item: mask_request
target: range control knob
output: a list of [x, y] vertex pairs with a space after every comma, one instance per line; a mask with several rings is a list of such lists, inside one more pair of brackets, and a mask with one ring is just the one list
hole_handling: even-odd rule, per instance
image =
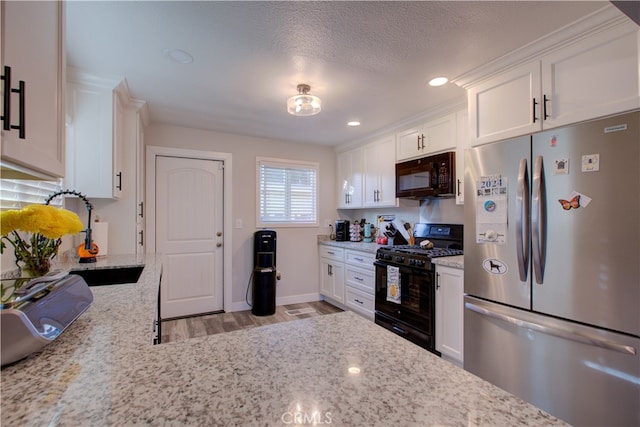
[[395, 259], [396, 262], [400, 263], [404, 263], [405, 258], [401, 256], [397, 256]]
[[408, 263], [411, 267], [412, 266], [416, 264], [416, 260], [414, 259], [410, 259]]

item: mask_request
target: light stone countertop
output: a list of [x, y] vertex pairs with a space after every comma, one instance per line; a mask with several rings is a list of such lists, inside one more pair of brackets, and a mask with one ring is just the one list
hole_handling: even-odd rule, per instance
[[447, 266], [455, 268], [464, 269], [464, 255], [456, 255], [458, 256], [453, 256], [441, 257], [432, 259], [432, 264], [439, 265]]
[[317, 243], [320, 244], [348, 249], [356, 250], [365, 252], [375, 254], [380, 245], [374, 242], [366, 242], [339, 241], [331, 240], [329, 236], [325, 235], [317, 235]]
[[[381, 245], [374, 243], [344, 241], [338, 242], [329, 238], [329, 236], [323, 235], [318, 235], [317, 240], [318, 244], [322, 244], [337, 247], [362, 251], [375, 254], [377, 250]], [[432, 263], [436, 265], [442, 265], [462, 269], [464, 268], [464, 258], [463, 254], [458, 256], [442, 257], [432, 259]]]
[[[339, 313], [153, 346], [151, 342], [151, 323], [154, 313], [161, 268], [159, 258], [148, 254], [142, 261], [147, 265], [138, 284], [93, 287], [94, 304], [55, 341], [37, 354], [2, 370], [2, 425], [53, 426], [163, 425], [188, 426], [231, 425], [245, 426], [262, 425], [323, 424], [340, 426], [517, 425], [541, 426], [565, 424], [559, 420], [351, 312]], [[102, 265], [119, 262], [110, 256]]]

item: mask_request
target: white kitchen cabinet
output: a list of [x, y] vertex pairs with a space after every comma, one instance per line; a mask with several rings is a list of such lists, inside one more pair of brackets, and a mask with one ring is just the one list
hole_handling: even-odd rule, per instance
[[456, 113], [456, 124], [457, 128], [456, 137], [456, 154], [455, 158], [456, 176], [456, 186], [455, 190], [456, 194], [456, 204], [460, 205], [464, 205], [464, 173], [465, 157], [464, 153], [467, 148], [469, 148], [468, 125], [468, 115], [467, 110], [462, 110]]
[[464, 337], [463, 320], [464, 274], [463, 270], [446, 266], [436, 265], [436, 350], [440, 352], [444, 358], [449, 360], [461, 366], [463, 365], [463, 349]]
[[345, 252], [345, 304], [349, 309], [358, 313], [373, 322], [375, 315], [375, 268], [373, 264], [375, 260], [375, 254], [367, 252], [348, 249]]
[[135, 216], [136, 226], [136, 254], [141, 254], [145, 253], [145, 191], [144, 193], [145, 185], [144, 179], [145, 175], [144, 158], [145, 158], [144, 135], [144, 124], [143, 111], [144, 105], [140, 105], [136, 112], [135, 125], [136, 149], [136, 192], [135, 196], [136, 208]]
[[125, 106], [118, 89], [120, 81], [85, 75], [70, 69], [67, 84], [68, 119], [66, 143], [67, 161], [65, 182], [67, 187], [72, 188], [91, 198], [102, 198], [119, 199], [123, 193], [122, 146], [124, 139], [124, 122]]
[[320, 293], [326, 297], [340, 303], [344, 302], [344, 249], [337, 247], [325, 245], [319, 245], [320, 267]]
[[549, 53], [510, 69], [469, 88], [468, 92], [470, 136], [472, 145], [478, 145], [630, 110], [640, 108], [639, 66], [639, 30], [635, 24], [628, 23], [603, 30], [571, 42]]
[[[65, 76], [64, 31], [64, 2], [36, 2], [2, 1], [1, 6], [1, 14], [2, 74], [5, 79], [9, 73], [11, 89], [2, 95], [10, 98], [10, 109], [2, 112], [3, 116], [10, 115], [10, 121], [3, 121], [2, 136], [2, 160], [51, 177], [63, 177], [65, 172], [64, 86]], [[6, 125], [16, 126], [23, 129], [5, 129]], [[25, 88], [20, 94], [13, 90], [20, 91], [21, 81]]]
[[338, 187], [337, 192], [338, 196], [337, 205], [338, 209], [350, 209], [362, 207], [362, 193], [363, 179], [362, 175], [363, 169], [363, 152], [361, 147], [337, 154], [337, 183]]
[[395, 139], [393, 135], [368, 145], [363, 147], [364, 184], [363, 207], [396, 207], [398, 203], [395, 193], [395, 154], [396, 150]]
[[396, 161], [401, 161], [424, 156], [453, 149], [456, 147], [456, 112], [442, 117], [430, 120], [422, 125], [408, 129], [397, 134]]

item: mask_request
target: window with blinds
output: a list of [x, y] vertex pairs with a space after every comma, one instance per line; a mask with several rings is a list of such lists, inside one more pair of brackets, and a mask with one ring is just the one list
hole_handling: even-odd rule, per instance
[[[51, 181], [25, 180], [17, 179], [0, 179], [0, 210], [19, 209], [30, 204], [44, 204], [47, 198], [52, 194], [61, 190], [61, 180]], [[62, 197], [55, 197], [49, 205], [61, 207], [63, 202]]]
[[317, 226], [317, 189], [318, 163], [297, 162], [275, 159], [257, 158], [258, 172], [258, 226], [268, 227], [279, 226]]

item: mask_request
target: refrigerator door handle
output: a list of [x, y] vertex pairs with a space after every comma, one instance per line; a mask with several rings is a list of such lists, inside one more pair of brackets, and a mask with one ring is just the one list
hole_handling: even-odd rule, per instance
[[535, 158], [533, 177], [532, 205], [531, 214], [532, 240], [533, 263], [533, 267], [535, 275], [535, 280], [537, 284], [543, 284], [546, 258], [546, 202], [542, 155]]
[[610, 350], [626, 354], [635, 356], [637, 352], [635, 347], [622, 344], [614, 341], [603, 339], [595, 335], [581, 332], [562, 327], [550, 327], [493, 311], [466, 301], [464, 307], [481, 315], [509, 323], [521, 328], [526, 328], [549, 335]]
[[527, 159], [520, 160], [517, 182], [516, 197], [516, 210], [517, 214], [516, 223], [516, 244], [517, 256], [520, 280], [524, 282], [527, 278], [529, 267], [530, 251], [529, 253], [530, 243], [529, 239], [530, 231], [529, 202], [529, 192], [530, 194]]

